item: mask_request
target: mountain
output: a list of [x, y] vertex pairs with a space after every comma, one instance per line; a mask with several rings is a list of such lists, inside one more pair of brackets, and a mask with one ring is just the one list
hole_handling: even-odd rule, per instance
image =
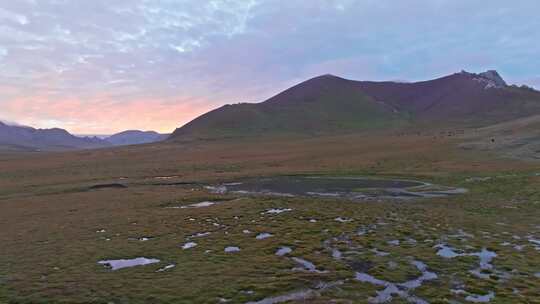
[[389, 104], [400, 111], [409, 113], [415, 122], [421, 122], [456, 125], [460, 124], [464, 127], [475, 126], [484, 126], [514, 119], [540, 112], [540, 92], [525, 88], [521, 88], [514, 86], [508, 86], [495, 70], [478, 74], [462, 72], [433, 80], [413, 83], [375, 82], [356, 82], [363, 92], [378, 100]]
[[9, 122], [4, 122], [0, 121], [0, 150], [5, 151], [57, 151], [70, 150], [91, 149], [107, 147], [150, 143], [164, 140], [169, 136], [166, 134], [162, 134], [152, 131], [146, 131], [130, 130], [115, 134], [104, 138], [100, 138], [96, 136], [75, 136], [63, 129], [56, 128], [50, 129], [38, 129]]
[[225, 106], [209, 112], [199, 117], [173, 132], [170, 139], [189, 138], [201, 138], [246, 136], [264, 134], [315, 134], [355, 129], [380, 128], [399, 124], [405, 122], [407, 118], [403, 113], [399, 113], [389, 105], [378, 101], [364, 93], [355, 82], [330, 75], [323, 75], [309, 80], [293, 87], [275, 96], [264, 102], [256, 104], [245, 103]]
[[160, 134], [156, 132], [152, 131], [130, 130], [115, 134], [104, 139], [112, 145], [116, 146], [127, 145], [142, 144], [156, 142], [164, 140], [170, 135], [166, 134]]
[[170, 139], [175, 140], [204, 139], [266, 135], [295, 134], [309, 135], [351, 132], [365, 130], [412, 126], [432, 127], [436, 126], [473, 127], [485, 126], [540, 113], [540, 92], [526, 87], [508, 86], [498, 72], [492, 71], [476, 74], [463, 71], [433, 80], [410, 83], [359, 81], [349, 80], [331, 75], [320, 76], [301, 83], [261, 103], [249, 103], [226, 105], [201, 116], [174, 131]]
[[105, 147], [111, 145], [104, 141], [94, 137], [76, 137], [65, 130], [57, 128], [49, 129], [37, 129], [30, 127], [4, 123], [0, 121], [0, 150], [28, 151], [42, 151], [40, 150], [55, 151], [81, 149], [89, 149]]

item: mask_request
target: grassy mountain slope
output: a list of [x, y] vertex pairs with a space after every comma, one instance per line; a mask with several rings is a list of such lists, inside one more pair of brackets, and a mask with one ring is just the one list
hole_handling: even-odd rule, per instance
[[301, 83], [261, 103], [227, 105], [202, 115], [175, 131], [169, 139], [176, 140], [289, 134], [313, 135], [320, 134], [343, 134], [363, 130], [382, 129], [392, 127], [414, 126], [422, 128], [441, 127], [481, 127], [540, 113], [540, 92], [528, 88], [508, 86], [495, 70], [478, 74], [463, 72], [432, 80], [412, 83], [353, 81], [330, 75], [320, 76]]
[[540, 114], [514, 120], [477, 129], [466, 137], [466, 142], [460, 145], [463, 149], [473, 150], [492, 151], [499, 154], [515, 158], [540, 160]]
[[207, 113], [178, 129], [172, 134], [171, 138], [205, 138], [235, 136], [247, 136], [261, 134], [320, 134], [342, 132], [364, 129], [389, 127], [401, 124], [407, 120], [407, 116], [396, 112], [393, 108], [382, 102], [376, 101], [362, 92], [354, 82], [333, 76], [327, 75], [308, 80], [277, 95], [262, 103], [256, 104], [245, 104], [227, 105]]
[[525, 88], [503, 85], [498, 85], [493, 81], [484, 77], [480, 74], [462, 72], [433, 80], [414, 83], [372, 82], [357, 82], [363, 91], [374, 98], [388, 103], [400, 110], [408, 112], [418, 122], [443, 122], [449, 124], [459, 124], [476, 127], [512, 120], [535, 113], [540, 113], [540, 92]]

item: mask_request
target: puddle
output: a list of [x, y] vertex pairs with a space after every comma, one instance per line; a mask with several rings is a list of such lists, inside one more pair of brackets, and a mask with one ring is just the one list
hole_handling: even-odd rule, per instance
[[174, 206], [164, 207], [167, 209], [181, 209], [196, 208], [200, 208], [209, 207], [217, 204], [220, 202], [204, 201], [202, 202], [196, 203], [188, 205], [182, 206]]
[[333, 193], [315, 192], [306, 192], [309, 196], [313, 196], [328, 197], [338, 197], [341, 195], [338, 193]]
[[289, 302], [293, 302], [300, 301], [305, 302], [317, 297], [320, 297], [322, 292], [340, 285], [344, 282], [338, 281], [339, 282], [325, 283], [320, 283], [312, 289], [307, 289], [291, 292], [286, 294], [273, 297], [266, 298], [258, 301], [250, 302], [245, 303], [247, 304], [273, 304]]
[[[452, 247], [442, 244], [440, 244], [434, 247], [439, 249], [437, 255], [447, 259], [451, 259], [456, 257], [465, 256], [474, 256], [478, 257], [479, 261], [479, 266], [476, 268], [469, 271], [472, 275], [478, 278], [483, 279], [490, 279], [494, 273], [500, 279], [507, 279], [509, 276], [509, 274], [503, 271], [493, 270], [493, 266], [491, 263], [494, 258], [498, 256], [495, 252], [488, 250], [485, 248], [478, 252], [466, 253], [462, 251], [457, 251]], [[489, 270], [491, 273], [484, 273], [483, 270]]]
[[128, 238], [128, 240], [133, 241], [137, 241], [144, 242], [149, 241], [153, 239], [153, 237], [141, 237], [135, 238], [131, 237], [133, 238]]
[[341, 259], [343, 255], [341, 251], [340, 250], [336, 248], [332, 248], [332, 257], [337, 260], [340, 260]]
[[225, 186], [205, 186], [205, 190], [206, 189], [213, 193], [218, 194], [225, 194], [227, 191], [227, 187]]
[[163, 272], [171, 269], [175, 267], [177, 265], [173, 264], [169, 264], [171, 265], [166, 265], [166, 266], [157, 270], [156, 272]]
[[466, 232], [461, 229], [458, 229], [457, 233], [452, 235], [448, 235], [449, 238], [456, 238], [461, 239], [474, 238], [474, 235]]
[[389, 240], [391, 241], [387, 241], [387, 244], [394, 246], [399, 246], [400, 244], [400, 240]]
[[536, 251], [540, 251], [540, 240], [536, 240], [536, 239], [531, 238], [527, 240], [531, 243], [532, 243]]
[[373, 252], [375, 255], [383, 257], [386, 256], [390, 255], [390, 253], [382, 251], [378, 250], [380, 249], [374, 248], [369, 251]]
[[334, 220], [338, 222], [345, 223], [351, 222], [354, 220], [352, 219], [339, 217], [334, 219]]
[[161, 261], [157, 259], [156, 259], [141, 257], [137, 258], [131, 259], [107, 260], [100, 261], [97, 263], [103, 265], [114, 271], [115, 270], [132, 267], [158, 263]]
[[495, 252], [487, 250], [488, 249], [483, 248], [481, 252], [469, 254], [479, 257], [480, 261], [480, 268], [485, 269], [490, 269], [494, 267], [490, 264], [493, 259], [494, 258], [498, 256]]
[[418, 241], [412, 238], [408, 238], [410, 237], [406, 238], [405, 242], [407, 245], [414, 246], [418, 243]]
[[495, 293], [491, 292], [486, 295], [482, 295], [470, 294], [465, 298], [466, 301], [476, 303], [487, 303], [491, 301], [491, 300], [495, 298]]
[[229, 253], [239, 252], [241, 249], [239, 247], [233, 246], [229, 246], [224, 249], [224, 252]]
[[370, 224], [372, 225], [362, 226], [357, 229], [357, 233], [356, 233], [358, 236], [362, 236], [366, 234], [375, 232], [375, 231], [377, 227], [375, 224]]
[[466, 182], [483, 182], [488, 181], [492, 179], [492, 177], [470, 177], [472, 178], [468, 178], [467, 177]]
[[411, 180], [391, 179], [381, 179], [361, 177], [319, 177], [297, 176], [276, 176], [278, 177], [256, 178], [245, 179], [240, 182], [228, 183], [220, 185], [206, 187], [213, 192], [222, 194], [229, 192], [240, 194], [257, 194], [292, 197], [297, 196], [305, 196], [335, 198], [361, 199], [380, 198], [395, 198], [400, 199], [430, 197], [441, 197], [466, 193], [468, 190], [461, 188], [453, 188], [437, 186], [424, 182]]
[[193, 248], [197, 246], [197, 243], [193, 242], [189, 242], [185, 244], [182, 247], [183, 250], [185, 250]]
[[272, 237], [273, 237], [273, 235], [269, 233], [261, 233], [257, 235], [256, 238], [257, 240], [261, 240], [266, 239]]
[[480, 262], [480, 268], [485, 269], [492, 269], [491, 261], [498, 255], [494, 252], [483, 248], [480, 252], [466, 253], [459, 251], [450, 246], [442, 244], [440, 244], [434, 247], [439, 249], [436, 254], [442, 257], [450, 259], [461, 256], [475, 256], [479, 258]]
[[294, 257], [291, 259], [301, 266], [301, 268], [295, 267], [297, 268], [293, 268], [293, 271], [299, 271], [297, 270], [304, 271], [305, 271], [317, 273], [326, 273], [327, 271], [319, 271], [313, 263], [301, 258]]
[[197, 233], [188, 237], [189, 238], [198, 238], [205, 237], [211, 234], [211, 232], [205, 232], [201, 233]]
[[159, 176], [153, 177], [153, 179], [160, 180], [167, 180], [171, 179], [180, 178], [181, 176], [176, 175], [174, 176]]
[[518, 251], [521, 251], [527, 246], [523, 245], [515, 245], [513, 248]]
[[294, 209], [286, 208], [276, 208], [274, 209], [270, 209], [260, 214], [280, 214], [285, 212], [289, 212], [293, 210]]
[[284, 246], [286, 247], [281, 247], [276, 251], [275, 255], [279, 256], [283, 256], [288, 254], [292, 252], [292, 249], [289, 247]]
[[368, 303], [384, 303], [392, 301], [393, 297], [398, 297], [404, 299], [410, 303], [421, 304], [428, 303], [428, 302], [409, 293], [422, 286], [424, 282], [434, 280], [438, 278], [437, 274], [434, 273], [427, 270], [427, 265], [419, 261], [412, 261], [411, 264], [417, 268], [422, 274], [420, 277], [403, 283], [394, 283], [378, 279], [366, 273], [356, 273], [355, 278], [358, 281], [373, 284], [373, 285], [385, 287], [384, 289], [376, 292], [377, 295], [368, 299]]
[[449, 259], [461, 256], [463, 255], [463, 253], [459, 253], [455, 251], [455, 249], [449, 246], [442, 244], [435, 246], [435, 248], [439, 248], [439, 249], [436, 254], [441, 257]]

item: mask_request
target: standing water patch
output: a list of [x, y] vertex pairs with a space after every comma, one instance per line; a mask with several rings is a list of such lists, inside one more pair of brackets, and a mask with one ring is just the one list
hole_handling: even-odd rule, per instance
[[160, 260], [151, 258], [140, 257], [138, 258], [130, 259], [108, 260], [103, 260], [98, 262], [98, 264], [104, 265], [112, 270], [118, 270], [120, 269], [132, 267], [158, 263], [160, 262]]
[[207, 188], [212, 189], [220, 189], [219, 193], [255, 194], [276, 196], [302, 196], [359, 199], [388, 198], [407, 199], [429, 197], [441, 197], [466, 193], [467, 189], [445, 187], [419, 181], [395, 179], [380, 179], [361, 177], [332, 177], [300, 176], [275, 176], [277, 177], [255, 178], [245, 179], [240, 182], [232, 183], [227, 183]]

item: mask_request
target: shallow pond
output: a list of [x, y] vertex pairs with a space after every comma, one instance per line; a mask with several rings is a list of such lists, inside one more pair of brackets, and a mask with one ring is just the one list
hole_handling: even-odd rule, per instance
[[197, 246], [198, 244], [195, 242], [187, 242], [189, 243], [184, 243], [186, 244], [182, 245], [182, 249], [185, 250], [193, 248]]
[[371, 284], [384, 287], [384, 289], [376, 292], [378, 296], [373, 297], [368, 300], [369, 303], [386, 303], [391, 301], [395, 296], [403, 299], [410, 303], [419, 304], [426, 304], [428, 302], [411, 294], [412, 291], [422, 286], [424, 282], [435, 280], [439, 277], [436, 273], [429, 271], [427, 265], [420, 261], [411, 261], [411, 264], [417, 268], [421, 272], [421, 276], [411, 280], [401, 283], [396, 283], [390, 282], [376, 278], [366, 273], [356, 273], [355, 279], [360, 282], [370, 283]]
[[120, 269], [151, 264], [158, 263], [161, 261], [157, 259], [140, 257], [138, 258], [130, 259], [108, 260], [103, 260], [98, 262], [98, 264], [104, 265], [112, 270], [116, 270]]
[[284, 246], [286, 247], [281, 247], [276, 251], [275, 255], [279, 256], [283, 256], [288, 254], [292, 252], [292, 249], [289, 247]]
[[238, 247], [234, 246], [229, 246], [224, 249], [224, 252], [228, 253], [232, 253], [241, 251], [242, 250]]
[[257, 235], [256, 238], [257, 240], [261, 240], [266, 239], [272, 237], [273, 237], [273, 235], [269, 233], [261, 233]]
[[307, 176], [275, 176], [277, 177], [251, 178], [232, 183], [228, 183], [208, 188], [211, 189], [220, 189], [220, 193], [225, 193], [229, 192], [241, 194], [258, 194], [290, 197], [295, 196], [334, 197], [338, 198], [361, 199], [379, 198], [383, 197], [404, 199], [408, 198], [437, 197], [453, 195], [465, 193], [466, 189], [442, 187], [419, 181], [395, 179], [380, 179], [361, 177], [329, 177]]

